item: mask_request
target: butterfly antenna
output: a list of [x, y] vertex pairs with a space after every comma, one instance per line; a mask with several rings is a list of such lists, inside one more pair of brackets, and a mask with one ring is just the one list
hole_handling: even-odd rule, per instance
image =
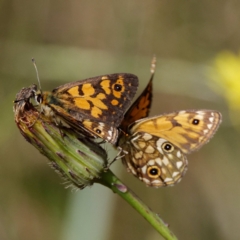
[[155, 73], [156, 63], [156, 55], [154, 54], [151, 62], [150, 73], [151, 73], [150, 80], [149, 79], [150, 83], [153, 79]]
[[153, 76], [154, 75], [156, 66], [156, 55], [153, 55], [153, 56], [151, 63], [150, 72]]
[[40, 85], [40, 80], [38, 70], [36, 64], [36, 62], [34, 58], [32, 58], [32, 62], [36, 71], [38, 83], [39, 85], [40, 91], [42, 91], [41, 84]]

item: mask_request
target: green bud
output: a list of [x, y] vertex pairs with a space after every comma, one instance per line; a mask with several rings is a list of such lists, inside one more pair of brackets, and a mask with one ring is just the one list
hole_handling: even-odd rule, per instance
[[59, 128], [54, 121], [39, 111], [31, 102], [31, 98], [34, 97], [33, 87], [24, 88], [18, 93], [14, 102], [14, 111], [16, 124], [24, 138], [35, 147], [50, 160], [50, 164], [64, 179], [69, 180], [70, 184], [82, 189], [87, 186], [92, 184], [100, 179], [101, 175], [107, 165], [107, 155], [104, 149], [97, 143], [83, 134], [77, 133], [73, 129], [61, 126]]

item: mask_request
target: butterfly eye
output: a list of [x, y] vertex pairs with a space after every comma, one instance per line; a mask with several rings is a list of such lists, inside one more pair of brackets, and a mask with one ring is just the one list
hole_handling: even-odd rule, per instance
[[35, 101], [40, 104], [41, 102], [42, 104], [42, 95], [41, 94], [37, 94], [36, 96], [35, 94]]
[[149, 167], [148, 167], [147, 171], [148, 175], [152, 178], [158, 178], [161, 174], [161, 172], [160, 168], [159, 168], [155, 166], [151, 166]]
[[114, 90], [118, 92], [120, 92], [122, 89], [122, 85], [118, 84], [115, 84], [114, 86]]
[[193, 125], [198, 125], [200, 121], [199, 119], [193, 119], [192, 122]]
[[164, 142], [166, 143], [163, 143], [162, 147], [164, 151], [166, 151], [168, 153], [172, 152], [174, 150], [174, 146], [172, 144], [168, 143]]

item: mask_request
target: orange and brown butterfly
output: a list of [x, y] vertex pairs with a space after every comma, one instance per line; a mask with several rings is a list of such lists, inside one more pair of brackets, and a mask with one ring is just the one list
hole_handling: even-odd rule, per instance
[[197, 150], [209, 141], [219, 127], [222, 118], [220, 112], [212, 110], [187, 110], [165, 114], [153, 117], [145, 118], [149, 112], [152, 96], [152, 82], [154, 71], [153, 69], [149, 84], [125, 115], [123, 122], [121, 125], [122, 130], [118, 143], [120, 151], [117, 158], [122, 157], [122, 160], [128, 171], [144, 182], [149, 186], [158, 187], [167, 186], [171, 186], [179, 182], [187, 170], [188, 161], [185, 155]]
[[[118, 127], [122, 121], [125, 112], [129, 106], [138, 88], [138, 79], [135, 75], [127, 73], [116, 73], [107, 75], [99, 76], [65, 84], [56, 88], [51, 92], [43, 92], [37, 89], [36, 85], [31, 86], [25, 90], [26, 93], [24, 97], [15, 101], [15, 102], [24, 101], [31, 101], [35, 98], [35, 103], [39, 108], [39, 113], [52, 118], [59, 125], [66, 124], [78, 131], [84, 132], [87, 136], [98, 137], [108, 142], [113, 143], [117, 142], [118, 132], [117, 126]], [[35, 62], [34, 65], [36, 69]]]

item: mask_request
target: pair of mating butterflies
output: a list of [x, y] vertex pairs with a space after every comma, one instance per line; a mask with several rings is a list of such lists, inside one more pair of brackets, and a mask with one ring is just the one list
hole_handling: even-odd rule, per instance
[[[127, 112], [126, 112], [137, 90], [138, 84], [138, 79], [135, 75], [123, 73], [100, 76], [63, 85], [55, 89], [51, 92], [41, 92], [35, 84], [25, 89], [26, 93], [22, 99], [18, 99], [14, 102], [25, 101], [30, 101], [33, 97], [39, 108], [40, 113], [53, 118], [56, 124], [66, 123], [74, 129], [81, 132], [90, 137], [98, 137], [106, 141], [118, 146], [121, 150], [123, 161], [129, 171], [149, 186], [159, 187], [172, 185], [178, 182], [184, 174], [187, 168], [187, 159], [184, 155], [198, 149], [210, 139], [217, 129], [221, 121], [221, 113], [209, 110], [188, 110], [147, 118], [151, 104], [152, 96], [152, 83], [154, 72], [154, 68], [152, 68], [152, 74], [148, 85], [139, 97], [130, 108]], [[152, 64], [155, 67], [155, 58]]]

